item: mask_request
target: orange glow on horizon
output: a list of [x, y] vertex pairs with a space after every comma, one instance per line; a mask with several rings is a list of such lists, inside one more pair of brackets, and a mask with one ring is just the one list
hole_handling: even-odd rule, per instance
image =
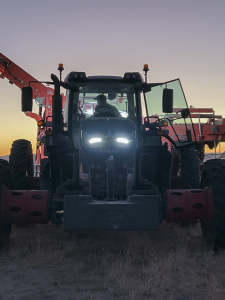
[[15, 135], [8, 135], [4, 140], [4, 144], [2, 143], [0, 147], [0, 156], [5, 156], [10, 154], [11, 144], [12, 146], [13, 141], [17, 140], [18, 139], [26, 139], [30, 141], [31, 141], [32, 145], [33, 152], [35, 155], [36, 147], [36, 137], [35, 137], [31, 135], [24, 135], [18, 136], [17, 134]]

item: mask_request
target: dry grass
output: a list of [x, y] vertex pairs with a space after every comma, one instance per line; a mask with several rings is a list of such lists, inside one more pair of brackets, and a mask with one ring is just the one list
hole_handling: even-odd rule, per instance
[[10, 249], [0, 254], [0, 300], [11, 299], [29, 300], [46, 299], [82, 299], [89, 300], [121, 299], [137, 300], [141, 299], [196, 300], [216, 299], [220, 300], [225, 298], [225, 253], [214, 254], [212, 250], [205, 246], [201, 237], [200, 227], [184, 229], [172, 224], [163, 224], [159, 231], [131, 232], [87, 232], [65, 233], [61, 228], [50, 225], [25, 228], [13, 228]]

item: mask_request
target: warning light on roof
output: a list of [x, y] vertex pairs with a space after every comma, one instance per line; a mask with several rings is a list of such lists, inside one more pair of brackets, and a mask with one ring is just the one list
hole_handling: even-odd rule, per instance
[[144, 64], [143, 71], [147, 72], [148, 70], [149, 72], [148, 64]]
[[63, 71], [64, 70], [63, 65], [62, 63], [59, 63], [58, 68], [59, 71]]

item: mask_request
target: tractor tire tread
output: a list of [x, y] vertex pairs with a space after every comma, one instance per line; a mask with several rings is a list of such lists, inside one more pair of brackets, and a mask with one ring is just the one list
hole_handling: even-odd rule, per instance
[[207, 244], [212, 245], [214, 249], [221, 248], [225, 248], [225, 162], [219, 159], [208, 160], [205, 164], [202, 175], [201, 186], [203, 188], [208, 185], [211, 185], [214, 199], [214, 220], [208, 224], [202, 223], [202, 232], [203, 238]]
[[[9, 188], [11, 187], [11, 182], [10, 178], [9, 165], [7, 161], [0, 159], [0, 210], [1, 210], [2, 206], [1, 204], [2, 190], [2, 186], [5, 185]], [[1, 250], [6, 246], [8, 245], [10, 237], [11, 229], [11, 224], [3, 222], [0, 218], [0, 250]], [[0, 217], [2, 214], [2, 212], [0, 211]]]
[[9, 158], [9, 162], [10, 170], [12, 181], [12, 188], [20, 190], [25, 189], [27, 188], [26, 177], [29, 176], [33, 176], [33, 160], [32, 147], [30, 141], [24, 139], [20, 139], [13, 142], [10, 155]]
[[[181, 148], [178, 150], [174, 148], [173, 147], [172, 154], [172, 161], [179, 159], [180, 167], [180, 175], [182, 182], [182, 188], [187, 189], [199, 189], [200, 187], [199, 172], [199, 168], [198, 161], [194, 147], [184, 147], [186, 148]], [[176, 170], [173, 167], [173, 162], [172, 164], [172, 170], [173, 174], [171, 175], [175, 175]]]

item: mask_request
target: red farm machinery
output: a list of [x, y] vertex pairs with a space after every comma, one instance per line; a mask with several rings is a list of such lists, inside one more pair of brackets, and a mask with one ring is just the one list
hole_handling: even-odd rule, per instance
[[[224, 220], [225, 177], [223, 160], [216, 159], [208, 161], [200, 173], [198, 158], [203, 152], [205, 141], [203, 137], [204, 125], [198, 125], [198, 133], [191, 117], [195, 111], [189, 109], [179, 79], [166, 82], [152, 83], [147, 82], [148, 65], [144, 65], [145, 81], [138, 72], [128, 72], [121, 76], [87, 76], [85, 72], [70, 72], [62, 82], [61, 77], [63, 66], [59, 65], [60, 78], [51, 73], [51, 81], [39, 82], [6, 57], [0, 53], [0, 77], [5, 78], [22, 89], [22, 111], [37, 121], [38, 128], [36, 160], [36, 173], [33, 172], [33, 157], [31, 143], [23, 138], [13, 142], [8, 162], [0, 159], [0, 244], [1, 248], [8, 243], [12, 224], [51, 223], [63, 226], [65, 230], [157, 230], [163, 221], [187, 224], [191, 222], [201, 222], [204, 240], [216, 248], [225, 246]], [[211, 139], [206, 140], [214, 145], [221, 138], [214, 126], [215, 132], [209, 133]], [[40, 108], [38, 114], [32, 113], [33, 98]], [[67, 91], [65, 97], [61, 92], [61, 87]], [[104, 97], [105, 103], [98, 101]]]

